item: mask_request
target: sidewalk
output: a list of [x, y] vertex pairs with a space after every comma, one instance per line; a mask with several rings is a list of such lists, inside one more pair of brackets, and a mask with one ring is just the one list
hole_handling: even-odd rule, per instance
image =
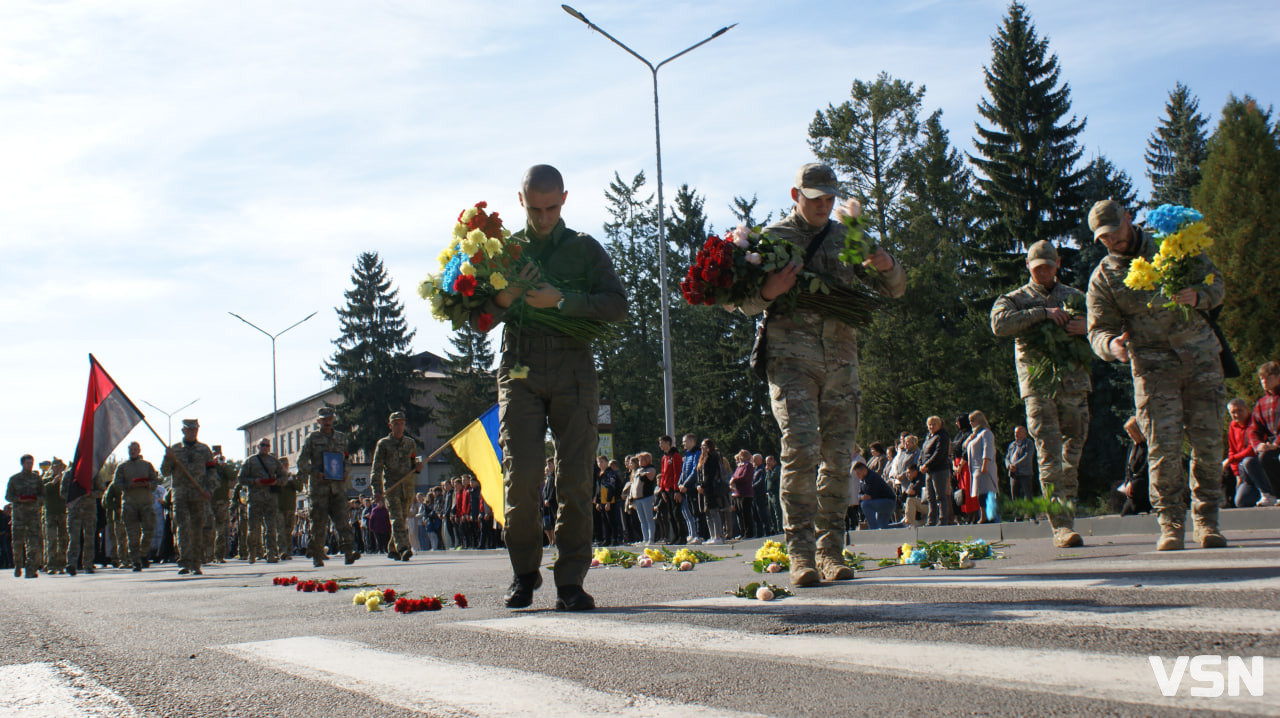
[[[895, 529], [863, 530], [845, 533], [854, 544], [899, 544], [918, 541], [955, 540], [984, 538], [989, 542], [1018, 539], [1045, 538], [1051, 534], [1048, 522], [1021, 521], [1017, 522]], [[1135, 534], [1159, 535], [1159, 528], [1154, 514], [1123, 516], [1114, 515], [1076, 519], [1074, 527], [1083, 537]], [[1245, 531], [1275, 529], [1280, 537], [1280, 508], [1276, 507], [1242, 509], [1225, 509], [1220, 512], [1220, 528], [1224, 531]], [[1188, 516], [1187, 527], [1189, 533], [1192, 522]]]

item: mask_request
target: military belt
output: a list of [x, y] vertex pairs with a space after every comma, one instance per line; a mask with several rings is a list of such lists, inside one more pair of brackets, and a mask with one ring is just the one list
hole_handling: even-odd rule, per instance
[[504, 338], [503, 351], [509, 351], [515, 347], [521, 352], [529, 351], [564, 350], [586, 350], [590, 347], [586, 342], [567, 336], [536, 336], [532, 337], [520, 337], [517, 343], [508, 338]]

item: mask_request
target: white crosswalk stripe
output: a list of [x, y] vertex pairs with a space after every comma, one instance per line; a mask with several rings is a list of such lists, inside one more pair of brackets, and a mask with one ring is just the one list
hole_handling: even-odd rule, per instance
[[[1039, 649], [944, 642], [925, 642], [827, 635], [774, 635], [670, 623], [630, 622], [596, 617], [532, 615], [468, 622], [456, 625], [541, 640], [548, 639], [629, 649], [731, 656], [760, 656], [772, 660], [854, 672], [907, 672], [926, 679], [940, 679], [970, 685], [990, 685], [1022, 690], [1187, 709], [1220, 710], [1227, 708], [1280, 716], [1280, 705], [1272, 697], [1245, 695], [1230, 698], [1230, 705], [1220, 699], [1188, 697], [1186, 684], [1178, 696], [1164, 697], [1155, 683], [1152, 666], [1147, 655], [1122, 655], [1059, 649]], [[1280, 659], [1272, 658], [1263, 663], [1264, 685], [1280, 686]]]
[[0, 716], [15, 718], [135, 718], [138, 714], [123, 697], [94, 680], [70, 663], [60, 661], [55, 663], [45, 662], [0, 666]]
[[[344, 689], [359, 692], [381, 701], [409, 709], [448, 715], [468, 715], [492, 717], [544, 715], [553, 705], [555, 714], [563, 716], [624, 716], [634, 718], [670, 718], [750, 715], [686, 704], [680, 704], [649, 697], [605, 692], [587, 688], [571, 681], [528, 672], [376, 650], [357, 643], [317, 637], [298, 637], [221, 646], [222, 650], [290, 675], [322, 681]], [[427, 676], [447, 677], [447, 680], [423, 680]]]

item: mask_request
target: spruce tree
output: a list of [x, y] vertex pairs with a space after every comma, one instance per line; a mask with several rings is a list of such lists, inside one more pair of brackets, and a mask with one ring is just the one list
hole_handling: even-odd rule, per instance
[[445, 377], [440, 383], [438, 424], [442, 432], [439, 438], [447, 440], [467, 426], [497, 401], [497, 386], [493, 368], [495, 356], [489, 342], [489, 336], [481, 332], [468, 321], [449, 339], [453, 349], [445, 354]]
[[873, 82], [855, 80], [851, 89], [851, 99], [838, 106], [828, 105], [826, 111], [817, 112], [809, 128], [809, 144], [816, 156], [850, 179], [846, 184], [845, 195], [860, 199], [873, 230], [882, 242], [890, 242], [900, 206], [898, 201], [906, 181], [905, 163], [915, 148], [919, 127], [918, 114], [925, 87], [915, 88], [912, 83], [895, 79], [882, 72]]
[[416, 435], [421, 427], [431, 419], [430, 411], [415, 402], [420, 392], [415, 386], [417, 378], [412, 368], [410, 348], [415, 332], [410, 330], [403, 315], [403, 306], [376, 252], [363, 252], [353, 267], [352, 287], [344, 293], [347, 305], [337, 308], [341, 333], [333, 342], [337, 349], [331, 358], [323, 364], [322, 374], [345, 400], [338, 408], [338, 426], [351, 433], [349, 446], [351, 451], [363, 450], [366, 458], [371, 459], [374, 445], [386, 433], [389, 413], [402, 410], [406, 416], [407, 434]]
[[1201, 179], [1200, 166], [1205, 157], [1207, 140], [1205, 129], [1208, 120], [1198, 113], [1199, 102], [1186, 86], [1178, 82], [1170, 93], [1166, 108], [1166, 115], [1148, 141], [1148, 149], [1145, 156], [1148, 167], [1147, 174], [1152, 184], [1151, 208], [1167, 203], [1184, 206], [1191, 206], [1192, 192]]
[[1225, 277], [1226, 296], [1220, 320], [1244, 375], [1233, 383], [1233, 389], [1255, 395], [1258, 390], [1254, 367], [1280, 355], [1280, 303], [1276, 298], [1276, 278], [1280, 276], [1280, 243], [1276, 238], [1276, 228], [1280, 226], [1280, 148], [1271, 126], [1270, 111], [1261, 111], [1251, 97], [1238, 98], [1233, 95], [1223, 109], [1221, 119], [1208, 145], [1208, 155], [1201, 167], [1203, 177], [1193, 194], [1195, 206], [1203, 212], [1216, 242], [1208, 253]]
[[983, 69], [988, 96], [982, 99], [977, 109], [988, 125], [976, 124], [978, 156], [969, 155], [978, 171], [979, 213], [982, 223], [978, 255], [987, 266], [998, 289], [1006, 290], [1022, 282], [1022, 249], [1041, 239], [1059, 243], [1075, 229], [1081, 207], [1079, 187], [1083, 172], [1076, 166], [1082, 152], [1076, 140], [1086, 123], [1073, 116], [1066, 121], [1070, 108], [1070, 87], [1061, 81], [1057, 55], [1048, 54], [1049, 41], [1039, 36], [1023, 4], [1014, 1], [992, 42], [992, 63]]

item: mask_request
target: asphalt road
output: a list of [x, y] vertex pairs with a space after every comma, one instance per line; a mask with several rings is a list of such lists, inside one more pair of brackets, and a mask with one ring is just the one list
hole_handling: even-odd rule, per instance
[[[820, 586], [769, 603], [733, 598], [724, 593], [758, 578], [748, 564], [760, 541], [707, 549], [726, 558], [683, 572], [638, 567], [592, 569], [586, 584], [602, 608], [585, 614], [555, 613], [550, 577], [529, 611], [508, 611], [500, 603], [511, 572], [504, 552], [449, 551], [416, 556], [406, 564], [368, 556], [349, 568], [334, 560], [320, 570], [299, 559], [275, 565], [232, 562], [208, 568], [204, 577], [180, 577], [171, 565], [139, 573], [111, 569], [89, 576], [0, 577], [5, 616], [0, 651], [0, 716], [128, 716], [671, 715], [1184, 715], [1191, 711], [1280, 715], [1280, 530], [1228, 531], [1231, 548], [1156, 554], [1152, 535], [1090, 536], [1086, 547], [1059, 551], [1042, 538], [1018, 539], [999, 550], [1006, 556], [960, 571], [924, 570], [911, 566], [864, 570], [852, 581]], [[465, 593], [472, 607], [403, 615], [351, 605], [356, 589], [312, 595], [271, 585], [281, 574], [307, 579], [347, 578], [418, 595]], [[1229, 689], [1228, 656], [1240, 656], [1246, 670], [1236, 696], [1198, 697], [1220, 673]], [[1164, 696], [1150, 657], [1161, 656], [1160, 670], [1183, 674], [1172, 696]], [[1221, 663], [1176, 670], [1178, 656], [1221, 656]], [[879, 543], [854, 546], [877, 559], [895, 553], [892, 545]]]

